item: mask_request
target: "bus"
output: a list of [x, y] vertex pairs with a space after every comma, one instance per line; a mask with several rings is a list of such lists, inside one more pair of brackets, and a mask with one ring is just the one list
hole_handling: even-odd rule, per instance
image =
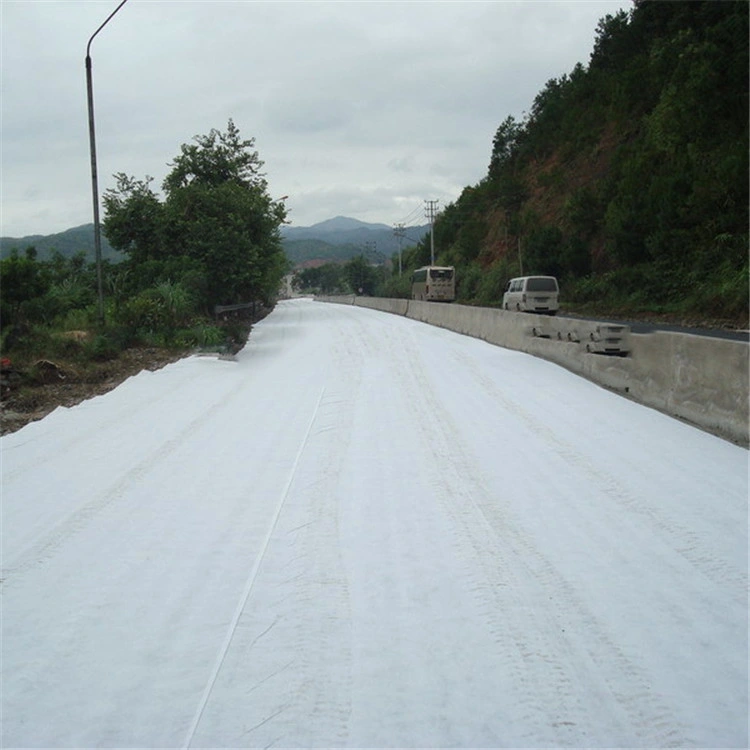
[[454, 267], [426, 266], [414, 271], [412, 275], [412, 299], [417, 300], [452, 302], [455, 298], [455, 271]]

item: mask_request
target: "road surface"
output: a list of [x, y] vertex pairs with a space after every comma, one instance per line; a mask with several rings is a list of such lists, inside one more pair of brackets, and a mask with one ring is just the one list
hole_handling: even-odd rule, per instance
[[3, 559], [2, 679], [3, 747], [747, 747], [747, 451], [606, 391], [552, 364], [400, 317], [359, 308], [296, 300], [282, 303], [255, 330], [235, 362], [196, 356], [128, 380], [116, 390], [2, 437]]

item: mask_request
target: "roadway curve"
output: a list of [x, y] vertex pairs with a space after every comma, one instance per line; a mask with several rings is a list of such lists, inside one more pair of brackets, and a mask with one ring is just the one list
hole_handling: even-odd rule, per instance
[[256, 327], [236, 362], [194, 357], [136, 377], [108, 393], [3, 437], [3, 747], [582, 747], [747, 747], [747, 451], [608, 392], [548, 362], [400, 317], [354, 307], [295, 300], [281, 304]]

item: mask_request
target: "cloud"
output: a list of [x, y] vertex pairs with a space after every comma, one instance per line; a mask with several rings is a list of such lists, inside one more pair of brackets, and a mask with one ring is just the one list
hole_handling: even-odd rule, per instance
[[[392, 224], [411, 211], [408, 201], [439, 198], [447, 203], [485, 175], [495, 129], [510, 114], [520, 118], [548, 79], [569, 72], [577, 62], [587, 63], [599, 18], [629, 6], [629, 1], [485, 2], [246, 2], [242, 0], [130, 0], [92, 41], [92, 52], [98, 162], [101, 192], [113, 185], [112, 173], [151, 174], [160, 185], [181, 145], [233, 119], [246, 139], [254, 136], [273, 194], [288, 195], [296, 224], [312, 223], [341, 214]], [[116, 1], [30, 2], [26, 0], [3, 0], [0, 6], [2, 32], [2, 113], [0, 231], [5, 236], [59, 231], [92, 220], [84, 60], [87, 40], [117, 5]]]
[[394, 172], [407, 174], [414, 172], [414, 158], [410, 156], [393, 157], [388, 163], [388, 168]]

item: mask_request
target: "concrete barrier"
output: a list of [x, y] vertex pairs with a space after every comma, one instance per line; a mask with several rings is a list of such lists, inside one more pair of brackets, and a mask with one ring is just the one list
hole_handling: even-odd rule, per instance
[[385, 299], [365, 297], [358, 297], [355, 303], [358, 306], [374, 309], [404, 316], [407, 312], [410, 301], [403, 299]]
[[318, 301], [328, 302], [332, 303], [353, 305], [357, 299], [355, 295], [343, 295], [327, 296], [319, 295], [314, 298]]
[[658, 332], [650, 334], [630, 334], [627, 338], [627, 356], [613, 356], [587, 352], [586, 347], [597, 324], [580, 320], [506, 311], [498, 309], [408, 300], [361, 297], [327, 297], [320, 300], [360, 306], [401, 315], [552, 361], [598, 384], [622, 393], [639, 402], [686, 421], [746, 447], [750, 444], [750, 349], [748, 343], [672, 332]]
[[657, 332], [652, 334], [632, 336], [632, 359], [634, 370], [630, 385], [630, 394], [639, 401], [687, 420], [708, 430], [747, 446], [749, 442], [748, 343], [670, 332]]

